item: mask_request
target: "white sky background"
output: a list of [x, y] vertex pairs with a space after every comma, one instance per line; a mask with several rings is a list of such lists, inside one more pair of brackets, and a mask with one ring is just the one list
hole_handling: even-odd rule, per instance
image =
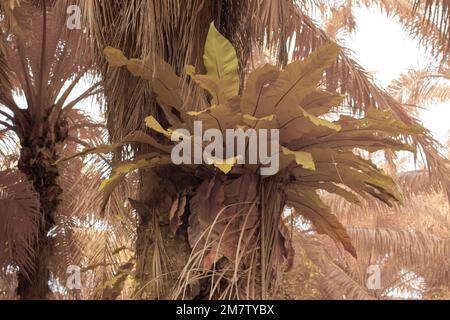
[[[373, 74], [376, 83], [383, 88], [387, 88], [391, 81], [395, 79], [402, 73], [406, 72], [412, 68], [426, 67], [430, 62], [430, 55], [424, 47], [419, 45], [418, 40], [412, 38], [402, 27], [395, 18], [389, 18], [377, 8], [373, 7], [369, 9], [365, 8], [354, 8], [354, 14], [356, 19], [357, 29], [351, 36], [344, 38], [345, 46], [351, 49], [354, 57], [365, 69]], [[430, 129], [437, 140], [446, 146], [450, 127], [450, 103], [443, 103], [430, 106], [420, 114], [420, 119], [426, 128]]]

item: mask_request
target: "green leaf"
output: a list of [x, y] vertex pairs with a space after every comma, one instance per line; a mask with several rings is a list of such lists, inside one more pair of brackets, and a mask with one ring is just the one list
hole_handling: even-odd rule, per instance
[[163, 128], [157, 120], [152, 116], [149, 116], [145, 118], [145, 123], [147, 127], [155, 131], [164, 135], [169, 138], [171, 137], [171, 132]]
[[129, 61], [125, 56], [122, 51], [112, 47], [108, 46], [104, 49], [104, 54], [109, 64], [114, 67], [119, 67], [127, 65]]
[[309, 113], [305, 110], [303, 108], [299, 107], [303, 113], [304, 117], [308, 119], [314, 124], [317, 126], [323, 126], [331, 129], [336, 131], [340, 131], [341, 130], [341, 126], [332, 122], [328, 121], [324, 119], [319, 118]]
[[316, 170], [316, 169], [312, 155], [308, 152], [298, 151], [293, 151], [288, 149], [288, 148], [281, 146], [282, 152], [285, 156], [286, 155], [290, 156], [291, 155], [295, 157], [295, 160], [298, 165], [303, 165], [301, 166], [305, 169], [312, 170]]
[[229, 41], [217, 31], [217, 30], [212, 22], [210, 26], [206, 41], [203, 59], [207, 72], [208, 76], [218, 79], [220, 92], [218, 96], [219, 100], [217, 104], [223, 103], [233, 97], [238, 95], [240, 82], [238, 72], [238, 61], [235, 49]]
[[149, 81], [151, 86], [157, 97], [157, 102], [163, 105], [175, 107], [180, 110], [182, 106], [180, 78], [176, 75], [171, 66], [160, 57], [156, 55], [151, 56], [141, 60], [136, 58], [128, 59], [125, 56], [122, 51], [111, 47], [105, 47], [104, 52], [105, 56], [110, 65], [116, 67], [126, 66], [129, 71], [135, 76], [142, 78]]
[[210, 158], [207, 159], [207, 163], [211, 165], [212, 165], [220, 170], [225, 174], [229, 173], [233, 167], [237, 162], [240, 156], [236, 156], [231, 158], [223, 160], [222, 159]]
[[194, 66], [188, 65], [185, 68], [186, 73], [201, 87], [209, 92], [212, 97], [212, 104], [224, 104], [234, 97], [238, 95], [240, 83], [238, 72], [238, 61], [235, 50], [231, 43], [217, 31], [213, 23], [211, 23], [205, 45], [205, 49], [203, 59], [207, 73], [203, 75], [197, 74]]

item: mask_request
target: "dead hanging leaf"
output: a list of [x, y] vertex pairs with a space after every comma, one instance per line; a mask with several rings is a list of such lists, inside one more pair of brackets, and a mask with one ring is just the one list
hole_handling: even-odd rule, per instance
[[216, 216], [222, 208], [224, 197], [224, 190], [223, 185], [225, 177], [219, 174], [211, 178], [205, 180], [199, 185], [195, 191], [195, 195], [190, 200], [190, 209], [191, 213], [190, 218], [195, 216], [203, 226], [212, 225]]
[[315, 190], [307, 189], [306, 190], [299, 187], [292, 186], [286, 190], [288, 202], [297, 210], [298, 214], [302, 215], [312, 223], [318, 233], [328, 235], [336, 241], [341, 243], [346, 251], [356, 258], [357, 256], [356, 251], [345, 228], [331, 212], [330, 208], [320, 199]]
[[279, 251], [279, 256], [278, 258], [280, 262], [285, 258], [287, 263], [285, 272], [289, 272], [292, 268], [294, 264], [295, 252], [292, 241], [292, 236], [287, 225], [284, 221], [280, 221], [280, 224], [277, 236], [278, 238], [278, 242], [277, 251]]
[[230, 261], [236, 261], [238, 246], [242, 255], [251, 243], [256, 243], [255, 235], [253, 231], [259, 220], [255, 204], [256, 192], [258, 178], [256, 174], [246, 171], [242, 171], [239, 176], [226, 176], [219, 174], [209, 180], [204, 181], [198, 188], [190, 201], [190, 212], [188, 234], [190, 243], [195, 252], [206, 249], [203, 265], [208, 271], [220, 258], [225, 257]]
[[170, 228], [173, 234], [177, 234], [176, 233], [178, 229], [183, 223], [183, 217], [184, 215], [187, 202], [187, 196], [186, 192], [183, 192], [178, 194], [172, 204], [169, 214], [169, 218]]

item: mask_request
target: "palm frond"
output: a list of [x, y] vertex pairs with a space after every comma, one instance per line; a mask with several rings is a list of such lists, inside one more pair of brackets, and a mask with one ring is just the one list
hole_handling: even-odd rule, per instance
[[[347, 227], [348, 231], [358, 249], [362, 252], [374, 252], [375, 255], [386, 256], [401, 262], [403, 267], [416, 267], [421, 266], [424, 268], [430, 268], [430, 261], [435, 266], [437, 261], [441, 261], [438, 265], [444, 270], [449, 270], [445, 265], [449, 263], [448, 259], [450, 248], [450, 239], [444, 239], [433, 235], [415, 231], [377, 228]], [[437, 271], [433, 270], [434, 274]]]
[[412, 69], [407, 72], [400, 75], [397, 79], [393, 81], [389, 88], [389, 92], [400, 102], [408, 106], [421, 106], [437, 102], [440, 103], [445, 102], [450, 100], [450, 76], [446, 74], [431, 70], [416, 70]]
[[30, 271], [33, 265], [30, 257], [33, 252], [32, 244], [37, 234], [40, 211], [40, 205], [39, 198], [32, 186], [24, 175], [18, 171], [7, 170], [5, 171], [0, 171], [0, 205], [2, 209], [0, 216], [0, 262], [1, 272], [3, 273], [9, 268], [19, 267], [25, 274]]
[[336, 262], [336, 261], [326, 250], [323, 243], [313, 237], [299, 235], [303, 247], [307, 255], [319, 268], [322, 274], [322, 282], [321, 287], [331, 298], [340, 300], [345, 299], [370, 300], [376, 299], [364, 285], [364, 279], [356, 279], [346, 270]]
[[448, 54], [450, 50], [450, 0], [415, 0], [414, 6], [416, 10], [422, 10], [425, 18], [425, 22], [427, 26], [434, 25], [437, 29], [437, 34], [443, 39], [447, 41], [442, 44], [443, 50], [441, 51], [445, 54]]

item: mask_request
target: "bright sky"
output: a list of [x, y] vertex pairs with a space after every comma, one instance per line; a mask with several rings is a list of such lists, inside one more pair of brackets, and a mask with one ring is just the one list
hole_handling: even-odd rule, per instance
[[[357, 31], [345, 40], [347, 47], [354, 51], [354, 56], [364, 68], [373, 74], [377, 84], [385, 88], [396, 78], [402, 73], [407, 71], [411, 68], [426, 67], [430, 59], [426, 49], [420, 46], [417, 40], [411, 38], [407, 31], [403, 30], [401, 25], [397, 22], [395, 18], [388, 18], [376, 8], [358, 8], [354, 10], [356, 21], [358, 27]], [[436, 104], [421, 113], [421, 119], [425, 127], [431, 130], [436, 139], [446, 145], [450, 128], [449, 113], [450, 103], [444, 104]]]

